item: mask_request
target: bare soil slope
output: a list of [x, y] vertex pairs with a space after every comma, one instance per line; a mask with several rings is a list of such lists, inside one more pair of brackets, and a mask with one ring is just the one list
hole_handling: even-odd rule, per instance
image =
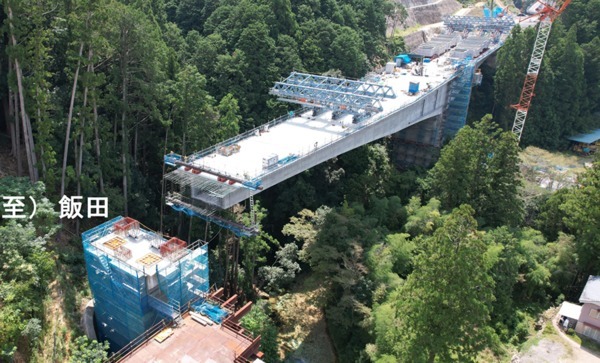
[[442, 21], [442, 17], [446, 15], [451, 15], [461, 8], [462, 6], [458, 1], [454, 0], [395, 0], [402, 4], [406, 8], [409, 15], [405, 23], [408, 28], [418, 24], [422, 25], [426, 25]]

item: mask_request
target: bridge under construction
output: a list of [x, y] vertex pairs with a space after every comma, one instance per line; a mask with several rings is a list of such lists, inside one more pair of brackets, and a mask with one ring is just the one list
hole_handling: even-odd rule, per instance
[[446, 19], [446, 34], [442, 34], [408, 54], [389, 62], [382, 72], [369, 74], [363, 80], [352, 80], [295, 72], [285, 79], [275, 84], [270, 93], [279, 100], [300, 105], [298, 109], [260, 126], [191, 155], [167, 154], [164, 158], [164, 163], [173, 169], [164, 176], [167, 186], [166, 203], [176, 210], [212, 222], [229, 229], [239, 236], [251, 236], [256, 232], [253, 226], [246, 226], [230, 220], [220, 212], [248, 199], [253, 205], [253, 196], [264, 190], [327, 160], [386, 136], [408, 129], [403, 138], [414, 143], [440, 147], [444, 138], [452, 137], [465, 123], [472, 86], [481, 81], [481, 75], [476, 70], [487, 58], [498, 50], [515, 22], [510, 16], [499, 18], [451, 17]]

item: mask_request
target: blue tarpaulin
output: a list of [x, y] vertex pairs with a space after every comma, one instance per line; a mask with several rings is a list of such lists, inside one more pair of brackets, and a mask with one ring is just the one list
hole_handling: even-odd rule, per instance
[[493, 17], [495, 18], [499, 17], [497, 16], [502, 13], [503, 9], [500, 7], [498, 6], [494, 8], [493, 13]]
[[197, 305], [194, 305], [194, 310], [199, 313], [208, 317], [213, 321], [218, 324], [222, 322], [228, 314], [225, 310], [219, 307], [208, 302], [203, 302]]
[[589, 144], [595, 143], [596, 141], [600, 140], [600, 128], [595, 130], [588, 133], [584, 133], [569, 137], [568, 138], [569, 140], [582, 143]]
[[400, 54], [395, 57], [395, 60], [400, 59], [401, 59], [403, 64], [407, 64], [411, 62], [411, 58], [406, 54]]

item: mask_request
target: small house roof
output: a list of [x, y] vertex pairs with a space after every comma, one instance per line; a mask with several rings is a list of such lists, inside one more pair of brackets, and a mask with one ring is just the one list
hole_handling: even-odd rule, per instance
[[579, 319], [581, 312], [582, 306], [578, 305], [568, 302], [564, 301], [562, 304], [558, 314], [561, 316], [564, 316], [570, 319], [579, 320]]
[[600, 305], [600, 276], [596, 276], [590, 275], [582, 293], [579, 299], [579, 302], [584, 303], [591, 303], [595, 304]]
[[584, 133], [569, 137], [568, 138], [569, 140], [582, 143], [591, 144], [595, 142], [600, 139], [600, 128], [587, 133]]

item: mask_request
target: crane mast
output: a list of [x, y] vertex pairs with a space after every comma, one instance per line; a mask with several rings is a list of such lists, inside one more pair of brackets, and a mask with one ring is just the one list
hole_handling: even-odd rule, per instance
[[540, 22], [531, 58], [528, 67], [527, 72], [519, 101], [516, 105], [511, 106], [517, 109], [512, 130], [520, 141], [529, 108], [534, 95], [534, 91], [541, 64], [552, 25], [552, 21], [547, 18]]
[[540, 20], [537, 33], [532, 53], [520, 97], [519, 102], [510, 106], [516, 109], [516, 113], [512, 130], [517, 137], [518, 141], [520, 141], [531, 102], [534, 95], [535, 87], [551, 29], [553, 21], [561, 14], [572, 0], [565, 0], [558, 9], [546, 3], [538, 15]]

